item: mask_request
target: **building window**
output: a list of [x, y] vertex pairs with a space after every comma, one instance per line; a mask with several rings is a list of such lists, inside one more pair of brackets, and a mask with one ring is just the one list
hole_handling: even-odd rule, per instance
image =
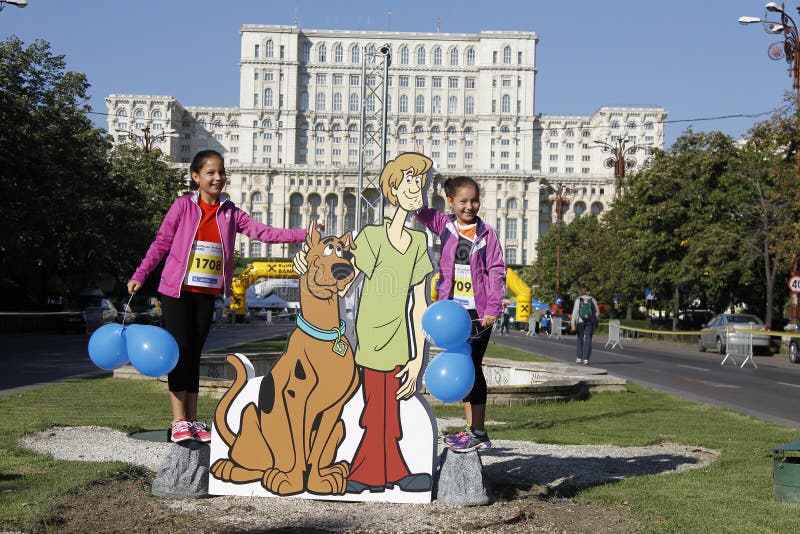
[[338, 112], [342, 111], [342, 105], [343, 101], [342, 94], [338, 92], [334, 94], [333, 99], [333, 110], [334, 112]]
[[270, 58], [272, 58], [274, 54], [274, 44], [272, 40], [271, 39], [266, 42], [265, 49], [265, 57]]
[[437, 46], [437, 47], [434, 48], [433, 53], [433, 64], [436, 65], [441, 65], [442, 63], [442, 53], [441, 48]]
[[511, 64], [511, 50], [510, 46], [506, 46], [503, 51], [503, 63], [506, 64]]
[[505, 235], [506, 239], [517, 239], [517, 218], [508, 218], [506, 221]]
[[349, 112], [354, 113], [359, 111], [359, 105], [360, 101], [358, 93], [352, 93], [349, 97]]
[[316, 84], [319, 85], [326, 85], [327, 81], [327, 77], [326, 74], [320, 73], [319, 72], [316, 76]]
[[432, 99], [431, 113], [436, 114], [441, 114], [441, 97], [438, 95], [434, 95]]
[[326, 97], [325, 93], [320, 91], [321, 92], [317, 92], [315, 100], [315, 111], [325, 111], [326, 105]]
[[400, 64], [404, 65], [408, 65], [409, 63], [409, 54], [408, 47], [404, 45], [404, 46], [401, 47], [400, 52]]
[[473, 48], [469, 48], [466, 53], [466, 62], [467, 66], [474, 66], [475, 64], [475, 51]]
[[415, 100], [415, 113], [421, 114], [425, 112], [424, 100], [424, 96], [422, 95], [417, 95], [416, 99]]
[[417, 76], [416, 78], [415, 76], [415, 87], [418, 88], [424, 88], [425, 86], [425, 77], [421, 76]]
[[352, 86], [360, 86], [360, 76], [358, 75], [350, 75], [349, 78], [349, 85]]
[[273, 107], [273, 91], [271, 88], [267, 88], [264, 92], [264, 106], [269, 108]]
[[450, 96], [448, 100], [448, 113], [452, 115], [456, 114], [458, 109], [457, 104], [457, 97], [455, 96]]
[[465, 115], [473, 115], [474, 113], [474, 97], [470, 96], [466, 96], [468, 97], [465, 97]]
[[343, 75], [341, 74], [334, 74], [333, 77], [333, 85], [335, 86], [339, 86], [343, 85]]
[[450, 51], [450, 66], [458, 66], [458, 49], [454, 47]]
[[326, 45], [323, 43], [321, 43], [318, 48], [318, 61], [323, 64], [326, 60], [326, 53], [327, 55]]
[[356, 44], [351, 47], [350, 51], [351, 59], [351, 63], [356, 64], [360, 63], [360, 49], [359, 45]]
[[504, 113], [510, 113], [511, 109], [511, 99], [509, 95], [503, 95], [502, 97], [501, 108], [501, 112]]
[[343, 49], [342, 45], [338, 44], [337, 44], [334, 49], [334, 62], [337, 63], [342, 63], [343, 61]]
[[259, 58], [260, 46], [259, 44], [255, 44], [254, 47], [254, 57]]
[[425, 58], [426, 54], [424, 46], [422, 46], [417, 49], [417, 65], [425, 65]]
[[432, 87], [435, 88], [441, 88], [442, 86], [442, 78], [440, 77], [433, 77], [432, 80]]

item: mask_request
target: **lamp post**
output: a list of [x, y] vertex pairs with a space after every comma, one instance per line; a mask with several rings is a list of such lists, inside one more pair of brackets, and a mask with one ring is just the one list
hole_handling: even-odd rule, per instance
[[156, 134], [151, 134], [151, 129], [147, 126], [139, 130], [143, 133], [141, 135], [127, 130], [116, 130], [116, 133], [126, 135], [133, 143], [139, 143], [144, 152], [149, 153], [157, 149], [156, 145], [164, 142], [169, 138], [177, 136], [175, 130], [166, 130]]
[[[770, 44], [767, 51], [770, 59], [775, 60], [785, 59], [788, 66], [788, 72], [793, 81], [793, 87], [795, 91], [796, 103], [795, 115], [798, 122], [798, 132], [800, 132], [800, 41], [798, 37], [798, 28], [795, 22], [785, 10], [783, 2], [780, 6], [775, 2], [769, 2], [764, 6], [768, 12], [780, 14], [780, 22], [767, 20], [756, 17], [744, 16], [739, 18], [738, 22], [743, 25], [761, 23], [767, 33], [778, 35], [783, 34], [783, 42], [779, 41]], [[800, 294], [792, 292], [789, 322], [793, 324], [800, 322]], [[800, 275], [800, 257], [795, 255], [790, 265], [791, 275], [796, 276]], [[800, 182], [800, 154], [796, 152], [795, 157], [798, 166], [797, 171], [798, 182]], [[800, 14], [800, 7], [795, 8]]]
[[555, 288], [555, 300], [561, 296], [560, 287], [561, 246], [561, 228], [563, 224], [563, 203], [569, 200], [573, 192], [571, 188], [567, 187], [563, 183], [558, 183], [556, 187], [548, 184], [550, 194], [547, 199], [555, 203], [556, 211], [556, 229], [557, 233], [556, 237], [557, 241], [556, 246], [556, 265]]
[[6, 4], [13, 5], [19, 8], [25, 8], [28, 4], [27, 0], [0, 0], [0, 11], [2, 11]]
[[611, 153], [609, 157], [603, 161], [606, 168], [613, 168], [616, 183], [615, 190], [615, 198], [621, 197], [626, 170], [635, 166], [637, 159], [627, 156], [632, 156], [645, 146], [634, 143], [628, 146], [628, 139], [621, 137], [617, 140], [616, 145], [599, 140], [593, 141], [605, 152]]

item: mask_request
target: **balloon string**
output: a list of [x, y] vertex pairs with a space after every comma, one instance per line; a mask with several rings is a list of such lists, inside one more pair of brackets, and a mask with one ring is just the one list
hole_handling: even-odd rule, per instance
[[130, 304], [134, 295], [132, 294], [129, 299], [123, 310], [122, 325], [124, 328], [127, 315], [127, 313], [130, 309]]

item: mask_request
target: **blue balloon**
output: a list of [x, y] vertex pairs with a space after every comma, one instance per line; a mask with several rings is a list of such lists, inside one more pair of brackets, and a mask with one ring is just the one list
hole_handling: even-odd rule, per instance
[[141, 374], [152, 377], [158, 377], [169, 373], [176, 366], [179, 356], [179, 346], [171, 334], [165, 330], [155, 326], [134, 324], [127, 328], [127, 350], [132, 364]]
[[451, 300], [439, 300], [430, 305], [424, 313], [422, 319], [422, 328], [428, 340], [433, 344], [442, 348], [456, 345], [467, 341], [471, 332], [471, 320], [468, 312], [459, 304]]
[[457, 353], [464, 354], [471, 357], [472, 351], [472, 347], [468, 341], [449, 345], [443, 348], [445, 352]]
[[444, 352], [437, 356], [428, 364], [425, 374], [425, 384], [428, 391], [432, 396], [441, 401], [447, 403], [461, 401], [472, 389], [475, 378], [475, 371], [471, 358], [463, 353]]
[[120, 324], [114, 323], [110, 323], [102, 326], [93, 332], [89, 340], [88, 347], [89, 356], [92, 362], [102, 369], [109, 370], [113, 370], [121, 367], [128, 363], [129, 359], [126, 344], [126, 327]]

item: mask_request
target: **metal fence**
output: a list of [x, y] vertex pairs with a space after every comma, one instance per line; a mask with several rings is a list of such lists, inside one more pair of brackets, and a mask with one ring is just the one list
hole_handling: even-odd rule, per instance
[[735, 358], [742, 357], [744, 358], [740, 366], [742, 369], [748, 362], [757, 368], [757, 366], [753, 359], [753, 333], [747, 333], [739, 332], [734, 329], [729, 329], [726, 333], [726, 348], [725, 355], [721, 363], [722, 366], [729, 358], [734, 365], [738, 365]]

